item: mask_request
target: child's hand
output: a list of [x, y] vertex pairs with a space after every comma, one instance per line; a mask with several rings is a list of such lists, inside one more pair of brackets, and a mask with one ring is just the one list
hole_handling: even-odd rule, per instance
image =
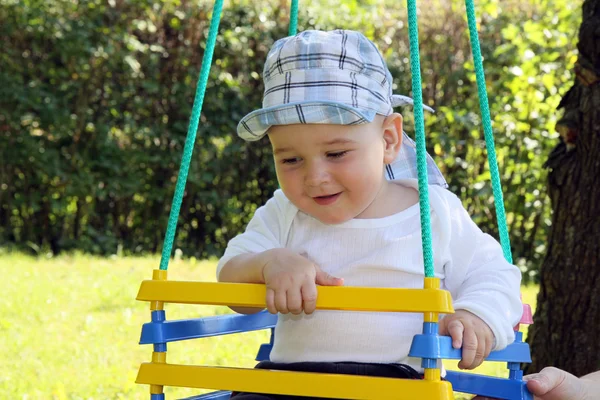
[[454, 314], [448, 315], [441, 320], [439, 327], [439, 331], [441, 335], [450, 335], [452, 338], [452, 344], [454, 348], [462, 348], [462, 358], [458, 365], [462, 369], [473, 369], [480, 365], [486, 357], [490, 354], [493, 344], [494, 336], [490, 328], [485, 322], [475, 315], [465, 310], [457, 310]]
[[268, 311], [274, 314], [278, 313], [286, 314], [290, 312], [297, 315], [304, 311], [307, 314], [311, 314], [316, 308], [317, 291], [316, 284], [327, 286], [338, 286], [343, 285], [343, 279], [334, 277], [323, 271], [316, 265], [306, 258], [285, 249], [277, 249], [265, 264], [262, 271], [265, 283], [267, 287], [266, 296], [266, 303]]

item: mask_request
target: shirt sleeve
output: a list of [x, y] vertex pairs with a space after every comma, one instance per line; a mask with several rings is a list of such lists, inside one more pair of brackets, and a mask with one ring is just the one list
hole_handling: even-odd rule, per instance
[[521, 273], [517, 267], [506, 261], [499, 243], [491, 236], [482, 232], [472, 220], [456, 196], [447, 191], [446, 202], [449, 215], [445, 220], [448, 225], [445, 230], [449, 232], [446, 251], [447, 257], [444, 265], [445, 285], [452, 295], [454, 308], [470, 311], [489, 325], [495, 337], [494, 351], [502, 349], [515, 340], [513, 328], [520, 320], [522, 313], [522, 304], [520, 298]]
[[232, 258], [241, 254], [258, 253], [272, 249], [285, 247], [290, 227], [298, 209], [287, 199], [281, 190], [277, 190], [271, 199], [269, 199], [265, 205], [258, 208], [246, 228], [244, 232], [233, 238], [228, 244], [224, 254], [219, 261], [217, 267], [217, 279], [223, 266]]

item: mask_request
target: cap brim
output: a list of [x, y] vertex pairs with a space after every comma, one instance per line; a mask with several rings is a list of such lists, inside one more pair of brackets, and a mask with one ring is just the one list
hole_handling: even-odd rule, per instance
[[247, 141], [255, 141], [261, 139], [266, 133], [271, 126], [279, 125], [302, 124], [321, 124], [354, 125], [372, 122], [376, 114], [376, 110], [369, 110], [361, 109], [342, 103], [322, 101], [306, 101], [302, 102], [289, 103], [257, 110], [253, 111], [242, 118], [237, 127], [238, 136]]
[[[250, 113], [241, 120], [237, 128], [238, 135], [246, 141], [255, 141], [261, 139], [271, 126], [278, 125], [301, 124], [328, 124], [351, 125], [372, 122], [377, 112], [370, 110], [363, 110], [341, 103], [318, 101], [292, 103], [260, 109]], [[387, 180], [406, 179], [418, 179], [416, 149], [416, 143], [403, 131], [402, 146], [396, 159], [390, 164], [386, 166], [386, 176]], [[429, 184], [439, 185], [443, 187], [448, 187], [443, 175], [429, 154], [427, 154], [427, 172]]]

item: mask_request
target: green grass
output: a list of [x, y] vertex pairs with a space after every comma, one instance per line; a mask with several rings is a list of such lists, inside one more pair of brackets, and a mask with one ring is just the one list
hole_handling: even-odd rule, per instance
[[[141, 280], [151, 278], [151, 271], [159, 265], [159, 257], [131, 258], [97, 258], [79, 255], [58, 257], [47, 259], [0, 253], [0, 263], [4, 277], [0, 283], [1, 302], [0, 327], [0, 399], [149, 399], [148, 387], [134, 383], [139, 363], [150, 360], [152, 348], [138, 345], [141, 325], [149, 320], [148, 304], [134, 301]], [[251, 367], [259, 344], [268, 341], [268, 331], [263, 331], [169, 344], [168, 361], [173, 363], [238, 366]], [[169, 279], [194, 280], [214, 280], [214, 261], [172, 261], [169, 270]], [[227, 313], [227, 309], [223, 307], [167, 305], [167, 319], [189, 318]], [[197, 395], [197, 390], [178, 388], [166, 388], [167, 399]], [[479, 368], [477, 372], [498, 375], [505, 373], [504, 365], [490, 363]], [[537, 287], [523, 289], [524, 300], [533, 304]]]

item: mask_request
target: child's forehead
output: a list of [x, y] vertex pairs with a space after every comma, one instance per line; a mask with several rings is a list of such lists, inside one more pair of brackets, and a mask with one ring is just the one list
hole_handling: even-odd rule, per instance
[[375, 124], [347, 125], [305, 124], [297, 124], [293, 125], [272, 126], [267, 133], [274, 149], [290, 149], [296, 147], [324, 147], [340, 145], [359, 145], [369, 142], [374, 132], [376, 132]]

